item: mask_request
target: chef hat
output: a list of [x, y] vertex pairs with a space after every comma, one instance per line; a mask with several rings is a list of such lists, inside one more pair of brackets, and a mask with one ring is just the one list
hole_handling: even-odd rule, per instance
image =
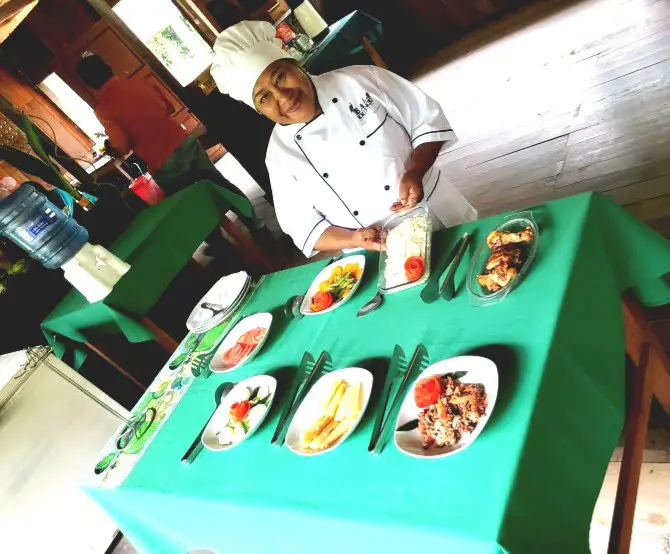
[[214, 47], [215, 54], [211, 69], [211, 73], [220, 91], [246, 103], [253, 107], [253, 88], [258, 78], [268, 65], [277, 60], [291, 57], [281, 47], [281, 41], [275, 38], [275, 29], [270, 23], [261, 21], [243, 21], [226, 29], [217, 37]]

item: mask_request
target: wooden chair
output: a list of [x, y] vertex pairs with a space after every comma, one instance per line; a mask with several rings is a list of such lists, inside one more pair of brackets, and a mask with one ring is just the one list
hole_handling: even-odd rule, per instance
[[670, 415], [670, 361], [662, 345], [651, 328], [640, 305], [631, 294], [625, 294], [622, 298], [626, 345], [626, 351], [636, 367], [624, 431], [624, 446], [609, 541], [608, 554], [629, 554], [639, 482], [652, 398], [654, 395], [666, 411]]

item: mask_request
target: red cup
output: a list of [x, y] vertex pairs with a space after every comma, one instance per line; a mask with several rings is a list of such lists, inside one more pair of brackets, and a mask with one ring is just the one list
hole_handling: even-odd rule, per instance
[[163, 200], [165, 196], [163, 191], [149, 174], [144, 174], [131, 183], [132, 184], [128, 187], [145, 202], [150, 205], [154, 205], [157, 204]]

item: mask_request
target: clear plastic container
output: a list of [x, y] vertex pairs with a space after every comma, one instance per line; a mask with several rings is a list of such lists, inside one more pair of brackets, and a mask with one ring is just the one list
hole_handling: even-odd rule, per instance
[[533, 240], [529, 243], [521, 243], [517, 244], [524, 249], [524, 260], [516, 276], [505, 286], [498, 291], [492, 292], [479, 284], [477, 277], [485, 272], [485, 267], [492, 251], [485, 242], [474, 254], [468, 272], [467, 283], [472, 305], [481, 306], [497, 303], [502, 300], [520, 283], [531, 267], [539, 247], [539, 231], [531, 212], [519, 212], [506, 217], [501, 224], [489, 232], [486, 237], [493, 231], [519, 232], [526, 227], [531, 227], [533, 234]]
[[[416, 206], [391, 215], [384, 221], [381, 232], [382, 240], [382, 251], [380, 255], [379, 277], [378, 286], [381, 293], [386, 294], [398, 292], [424, 284], [430, 275], [430, 268], [432, 229], [432, 221], [427, 204], [423, 202]], [[424, 271], [420, 278], [410, 282], [405, 275], [404, 264], [407, 259], [414, 256], [420, 256], [424, 262]]]

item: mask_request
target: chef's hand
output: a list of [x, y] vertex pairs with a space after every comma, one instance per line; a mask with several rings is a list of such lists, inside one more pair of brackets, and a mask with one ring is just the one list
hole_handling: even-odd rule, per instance
[[354, 231], [353, 238], [354, 247], [359, 247], [367, 250], [380, 251], [381, 249], [380, 230], [376, 227], [366, 227]]
[[407, 171], [403, 176], [400, 182], [399, 189], [399, 201], [395, 203], [391, 206], [391, 210], [395, 212], [405, 208], [412, 207], [422, 200], [424, 195], [422, 179], [422, 175], [416, 171]]

